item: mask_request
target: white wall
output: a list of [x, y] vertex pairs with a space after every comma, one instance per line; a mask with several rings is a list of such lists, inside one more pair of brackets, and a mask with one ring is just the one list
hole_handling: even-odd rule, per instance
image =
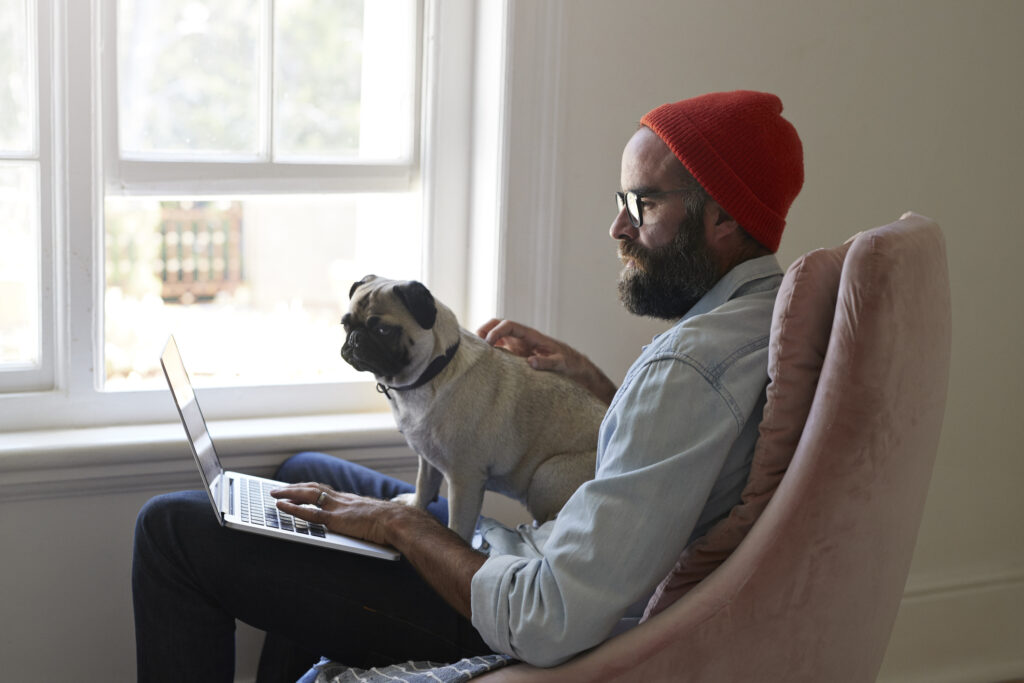
[[[1024, 47], [1017, 34], [1024, 21], [1024, 4], [1015, 0], [974, 2], [947, 0], [882, 1], [756, 0], [571, 0], [560, 4], [561, 50], [550, 56], [555, 84], [556, 166], [552, 254], [558, 275], [552, 285], [552, 331], [585, 350], [617, 380], [658, 325], [632, 319], [616, 304], [614, 243], [607, 235], [621, 149], [647, 108], [715, 89], [751, 88], [777, 92], [805, 142], [807, 182], [793, 208], [780, 256], [785, 265], [810, 248], [837, 244], [858, 230], [889, 222], [909, 208], [937, 219], [946, 231], [953, 288], [954, 353], [947, 418], [910, 581], [880, 680], [988, 682], [1024, 674], [1024, 542], [1022, 538], [1024, 461], [1017, 456], [1024, 433], [1014, 394], [1024, 385], [1023, 336], [1015, 263], [1024, 248], [1024, 214], [1017, 199], [1024, 187], [1024, 88], [1019, 73]], [[54, 498], [44, 476], [33, 473], [34, 488], [16, 497], [18, 468], [8, 466], [0, 488], [0, 662], [5, 680], [54, 680], [72, 670], [80, 681], [131, 681], [134, 667], [128, 580], [131, 530], [137, 509], [154, 490], [149, 475], [124, 477], [109, 471], [106, 485], [92, 484], [89, 496]], [[229, 466], [265, 467], [278, 456], [269, 452], [247, 461], [244, 438], [228, 450]], [[347, 451], [399, 471], [399, 450], [386, 446]], [[165, 487], [172, 457], [141, 455], [140, 472], [152, 472]], [[514, 181], [507, 201], [522, 207], [533, 199]], [[257, 638], [247, 632], [242, 655], [250, 658]], [[521, 229], [512, 210], [509, 240]], [[105, 521], [115, 528], [109, 537], [96, 530]], [[185, 486], [192, 476], [187, 468], [176, 470]], [[251, 659], [245, 659], [240, 678], [252, 673]], [[525, 85], [540, 74], [516, 73]], [[44, 532], [63, 539], [60, 545], [41, 537]], [[530, 139], [511, 141], [525, 149]]]

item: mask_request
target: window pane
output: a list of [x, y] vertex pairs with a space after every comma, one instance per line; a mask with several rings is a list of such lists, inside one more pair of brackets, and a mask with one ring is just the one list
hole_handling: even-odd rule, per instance
[[34, 152], [35, 111], [34, 94], [35, 75], [33, 71], [33, 61], [29, 58], [34, 45], [29, 44], [34, 32], [30, 30], [26, 0], [0, 0], [0, 151], [30, 153]]
[[124, 156], [222, 157], [255, 158], [260, 151], [260, 32], [262, 12], [260, 0], [121, 0], [118, 7], [118, 78], [120, 145]]
[[336, 161], [342, 159], [402, 160], [410, 157], [416, 45], [414, 1], [410, 0], [365, 3], [361, 0], [281, 0], [275, 4], [275, 86], [274, 145], [276, 159]]
[[301, 383], [370, 378], [347, 367], [338, 354], [344, 337], [340, 322], [352, 283], [371, 272], [398, 279], [420, 279], [422, 258], [418, 196], [411, 194], [274, 196], [185, 200], [179, 199], [108, 197], [106, 201], [106, 240], [105, 357], [107, 389], [163, 388], [157, 356], [171, 332], [189, 351], [187, 361], [195, 384], [209, 386]]
[[362, 71], [363, 5], [362, 0], [293, 0], [276, 4], [275, 79], [275, 149], [279, 156], [314, 156], [357, 157], [359, 149], [359, 108]]
[[40, 297], [39, 286], [39, 170], [36, 162], [0, 163], [0, 242], [5, 246], [0, 251], [0, 366], [38, 364], [40, 351], [39, 324]]

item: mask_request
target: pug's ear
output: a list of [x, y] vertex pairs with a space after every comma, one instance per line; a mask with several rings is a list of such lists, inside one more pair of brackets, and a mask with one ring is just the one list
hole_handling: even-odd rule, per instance
[[356, 290], [360, 287], [374, 280], [377, 276], [371, 274], [366, 276], [352, 285], [349, 292], [349, 298], [351, 299]]
[[397, 284], [394, 288], [394, 292], [400, 301], [404, 304], [418, 324], [425, 329], [431, 329], [435, 324], [437, 313], [437, 309], [432, 295], [424, 285], [416, 281], [410, 281], [405, 283]]

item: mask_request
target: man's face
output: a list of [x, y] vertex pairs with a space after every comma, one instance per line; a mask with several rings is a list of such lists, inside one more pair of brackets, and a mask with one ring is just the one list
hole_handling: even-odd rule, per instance
[[[698, 193], [682, 193], [642, 199], [643, 223], [638, 229], [632, 226], [625, 208], [617, 215], [610, 228], [610, 235], [619, 241], [619, 254], [624, 264], [618, 287], [622, 303], [634, 314], [672, 320], [680, 318], [712, 287], [719, 277], [714, 257], [707, 243], [707, 234], [713, 223], [712, 206], [705, 206]], [[623, 151], [621, 174], [622, 191], [642, 194], [684, 189], [693, 186], [694, 181], [664, 142], [647, 127], [639, 129]]]

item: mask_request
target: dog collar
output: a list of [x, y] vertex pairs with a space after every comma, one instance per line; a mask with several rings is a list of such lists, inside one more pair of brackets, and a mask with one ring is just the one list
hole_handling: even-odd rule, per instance
[[432, 361], [421, 375], [414, 383], [398, 387], [378, 383], [376, 388], [378, 392], [384, 394], [388, 400], [391, 400], [389, 390], [400, 391], [408, 391], [421, 387], [433, 379], [445, 369], [456, 353], [460, 344], [460, 340], [458, 340], [446, 350], [445, 354], [437, 357]]

